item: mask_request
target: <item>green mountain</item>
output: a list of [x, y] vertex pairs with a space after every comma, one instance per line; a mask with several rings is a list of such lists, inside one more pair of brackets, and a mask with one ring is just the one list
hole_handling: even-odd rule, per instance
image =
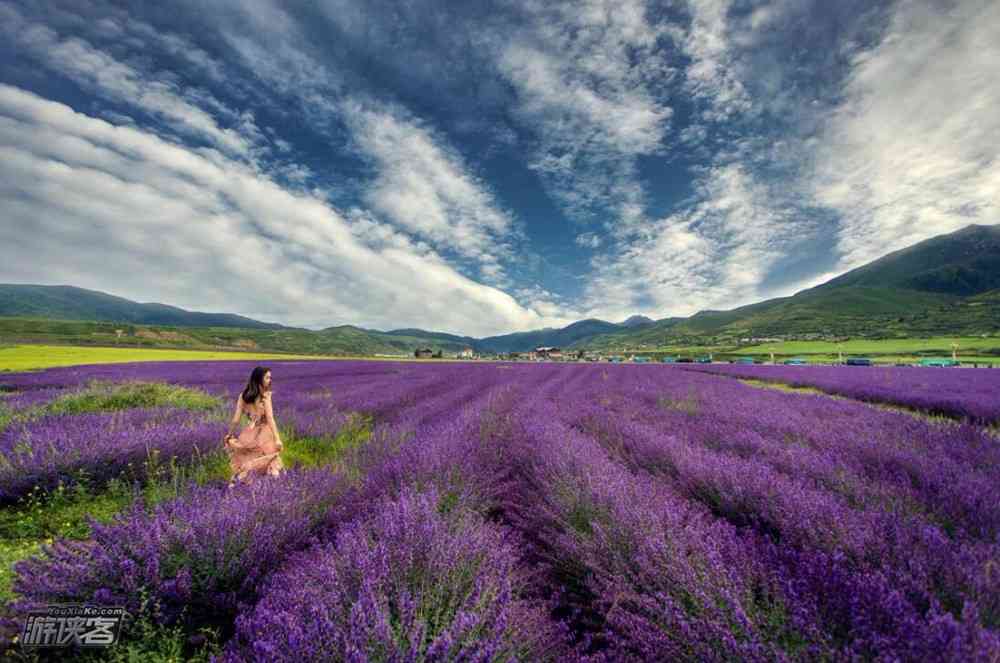
[[156, 303], [140, 303], [101, 292], [70, 286], [0, 284], [0, 315], [68, 320], [102, 320], [124, 322], [136, 324], [204, 327], [231, 327], [261, 329], [283, 329], [283, 325], [258, 321], [234, 314], [192, 312], [168, 305]]
[[1000, 334], [1000, 226], [972, 225], [953, 233], [935, 237], [890, 254], [811, 289], [726, 311], [705, 310], [687, 318], [674, 317], [655, 320], [635, 315], [619, 324], [590, 318], [567, 326], [480, 338], [415, 329], [400, 329], [383, 332], [343, 324], [316, 331], [261, 322], [233, 314], [192, 312], [163, 304], [141, 303], [73, 286], [0, 285], [0, 341], [111, 344], [170, 347], [255, 349], [304, 353], [365, 355], [378, 354], [410, 354], [419, 347], [452, 354], [468, 347], [483, 353], [521, 351], [540, 346], [585, 349], [613, 349], [693, 344], [739, 344], [740, 339], [759, 338], [900, 337], [904, 336]]
[[[417, 348], [425, 347], [446, 352], [457, 352], [471, 345], [474, 339], [419, 330], [374, 331], [346, 325], [315, 331], [259, 321], [233, 314], [193, 312], [160, 303], [140, 303], [105, 293], [71, 286], [0, 284], [0, 340], [34, 342], [120, 344], [159, 347], [254, 349], [331, 354], [411, 354]], [[115, 329], [122, 329], [125, 335], [120, 338]]]
[[229, 327], [195, 327], [156, 325], [141, 325], [111, 321], [92, 321], [18, 317], [0, 317], [0, 344], [35, 343], [185, 349], [240, 350], [337, 355], [412, 355], [416, 348], [428, 348], [454, 354], [469, 344], [443, 342], [433, 338], [395, 335], [348, 326], [335, 327], [319, 331], [288, 327], [272, 329]]
[[686, 319], [668, 319], [634, 331], [629, 330], [584, 340], [576, 345], [597, 348], [656, 346], [689, 343], [727, 343], [750, 337], [812, 338], [836, 336], [891, 337], [913, 335], [1000, 333], [1000, 226], [971, 225], [954, 233], [938, 236], [890, 254], [829, 281], [789, 297], [776, 298], [726, 311], [704, 310]]
[[850, 287], [892, 288], [913, 291], [928, 292], [965, 297], [1000, 288], [1000, 226], [971, 225], [950, 234], [938, 236], [890, 254], [811, 289], [822, 291]]
[[377, 332], [388, 336], [409, 338], [424, 339], [428, 342], [434, 341], [455, 346], [472, 347], [477, 343], [476, 339], [471, 337], [454, 335], [441, 332], [430, 332], [418, 329], [401, 329], [384, 332]]
[[498, 353], [530, 350], [540, 346], [558, 347], [562, 348], [577, 344], [595, 336], [621, 330], [622, 326], [617, 324], [595, 319], [588, 319], [573, 323], [561, 329], [547, 329], [489, 337], [478, 340], [474, 346], [478, 351]]
[[641, 327], [655, 324], [654, 320], [645, 316], [639, 315], [634, 315], [619, 324], [624, 327], [631, 328]]

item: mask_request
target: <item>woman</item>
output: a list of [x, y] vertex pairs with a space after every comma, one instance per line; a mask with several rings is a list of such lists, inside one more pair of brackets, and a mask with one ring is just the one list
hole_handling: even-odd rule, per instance
[[[274, 417], [271, 399], [271, 374], [269, 368], [258, 366], [252, 372], [246, 386], [237, 399], [236, 409], [223, 442], [229, 455], [233, 475], [230, 488], [238, 481], [251, 481], [256, 477], [265, 475], [278, 476], [284, 468], [279, 455], [283, 445]], [[238, 425], [243, 412], [249, 416], [250, 424], [241, 431], [237, 438], [232, 435], [233, 428]]]

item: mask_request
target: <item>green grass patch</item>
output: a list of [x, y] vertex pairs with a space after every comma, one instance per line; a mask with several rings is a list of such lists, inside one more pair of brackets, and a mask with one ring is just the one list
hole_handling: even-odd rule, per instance
[[15, 505], [0, 511], [0, 540], [9, 541], [20, 539], [45, 540], [59, 537], [63, 538], [82, 539], [89, 536], [89, 529], [85, 521], [85, 516], [91, 516], [104, 522], [132, 501], [133, 495], [125, 482], [114, 479], [103, 489], [94, 492], [82, 483], [68, 487], [62, 484], [49, 494], [35, 490]]
[[15, 419], [15, 415], [5, 403], [0, 402], [0, 431], [2, 431]]
[[782, 382], [761, 380], [745, 378], [736, 378], [741, 382], [750, 386], [773, 389], [775, 390], [793, 393], [806, 393], [834, 397], [838, 397], [847, 400], [846, 397], [838, 396], [813, 387], [801, 386], [793, 386]]
[[13, 567], [16, 562], [40, 553], [41, 545], [44, 541], [28, 539], [0, 539], [0, 604], [5, 604], [16, 598], [11, 589], [14, 581], [14, 574]]
[[[911, 407], [885, 402], [870, 401], [853, 398], [840, 394], [824, 391], [815, 387], [803, 386], [795, 386], [780, 382], [742, 378], [734, 378], [739, 381], [753, 387], [771, 389], [784, 392], [817, 395], [839, 400], [849, 401], [867, 406], [876, 409], [900, 413], [919, 418], [934, 424], [946, 425], [955, 423], [955, 418], [939, 414], [933, 414]], [[994, 431], [1000, 432], [1000, 425], [994, 427]], [[984, 428], [989, 432], [991, 427]]]
[[332, 436], [313, 437], [307, 436], [298, 436], [293, 430], [281, 431], [281, 436], [284, 446], [281, 454], [282, 460], [286, 468], [331, 466], [346, 471], [350, 469], [347, 456], [368, 441], [371, 433], [371, 418], [355, 414], [349, 423]]
[[658, 400], [658, 404], [661, 408], [683, 412], [692, 415], [696, 415], [699, 411], [700, 407], [700, 403], [697, 397], [694, 393], [690, 393], [686, 398], [677, 398], [666, 395], [661, 396]]
[[[156, 623], [152, 618], [153, 608], [148, 598], [143, 598], [142, 608], [137, 615], [127, 615], [121, 627], [121, 636], [114, 646], [107, 648], [65, 650], [59, 660], [72, 660], [87, 663], [206, 663], [222, 653], [223, 641], [219, 628], [206, 626], [193, 633], [178, 625], [168, 626]], [[17, 660], [34, 663], [51, 660], [50, 655], [43, 657], [39, 651], [18, 651]]]
[[90, 516], [105, 523], [131, 503], [134, 494], [122, 482], [115, 482], [99, 492], [91, 493], [82, 483], [70, 488], [61, 486], [49, 494], [38, 491], [29, 495], [16, 505], [0, 511], [0, 603], [6, 603], [15, 598], [11, 587], [14, 579], [13, 565], [18, 561], [39, 553], [42, 544], [51, 544], [55, 538], [86, 539], [91, 532], [84, 516]]
[[195, 410], [208, 410], [221, 405], [220, 399], [199, 390], [166, 383], [135, 381], [112, 383], [93, 381], [83, 390], [62, 396], [45, 406], [46, 414], [72, 414], [114, 411], [135, 408], [162, 407], [171, 407]]
[[122, 624], [122, 638], [115, 646], [100, 650], [74, 652], [74, 660], [86, 663], [179, 663], [206, 663], [222, 653], [222, 639], [217, 628], [205, 627], [196, 634], [191, 634], [179, 625], [167, 626], [156, 624], [147, 613], [143, 612], [137, 618]]

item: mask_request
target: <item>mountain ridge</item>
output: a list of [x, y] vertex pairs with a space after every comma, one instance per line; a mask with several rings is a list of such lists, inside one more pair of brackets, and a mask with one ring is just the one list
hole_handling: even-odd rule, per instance
[[317, 331], [258, 321], [234, 314], [191, 312], [168, 304], [135, 302], [102, 292], [75, 287], [26, 284], [0, 284], [0, 316], [236, 330], [244, 329], [267, 335], [279, 332], [299, 337], [317, 336], [311, 345], [372, 352], [408, 353], [421, 346], [453, 352], [467, 348], [486, 353], [499, 353], [551, 346], [581, 349], [670, 344], [698, 339], [740, 338], [762, 336], [854, 335], [924, 333], [946, 330], [979, 333], [1000, 332], [1000, 226], [971, 225], [952, 233], [937, 236], [888, 254], [819, 285], [788, 296], [761, 301], [728, 310], [704, 309], [688, 317], [668, 317], [657, 320], [636, 314], [619, 323], [592, 318], [577, 321], [562, 328], [548, 328], [479, 338], [413, 328], [379, 331], [352, 325], [336, 325]]

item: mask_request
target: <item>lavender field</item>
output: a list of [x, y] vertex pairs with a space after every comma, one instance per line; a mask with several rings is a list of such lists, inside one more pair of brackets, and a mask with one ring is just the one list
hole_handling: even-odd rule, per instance
[[829, 393], [870, 402], [898, 405], [934, 414], [986, 423], [1000, 423], [1000, 371], [981, 369], [949, 369], [908, 366], [904, 367], [794, 366], [713, 364], [702, 366], [691, 366], [690, 369], [748, 379], [776, 382], [796, 387], [813, 387]]
[[[4, 647], [14, 644], [22, 614], [36, 606], [63, 601], [123, 605], [136, 617], [120, 644], [145, 660], [166, 660], [170, 646], [187, 658], [229, 661], [816, 661], [1000, 661], [1000, 440], [988, 425], [1000, 416], [1000, 371], [862, 369], [849, 375], [804, 367], [749, 372], [746, 376], [815, 385], [850, 398], [762, 389], [729, 377], [665, 365], [339, 362], [272, 362], [275, 411], [291, 469], [285, 476], [227, 490], [220, 440], [251, 363], [165, 363], [65, 368], [0, 377], [0, 537], [33, 527], [39, 544], [11, 559], [10, 589], [3, 610]], [[97, 515], [82, 528], [51, 524], [50, 511], [83, 504]], [[872, 407], [861, 400], [892, 402], [958, 417], [950, 422]]]

